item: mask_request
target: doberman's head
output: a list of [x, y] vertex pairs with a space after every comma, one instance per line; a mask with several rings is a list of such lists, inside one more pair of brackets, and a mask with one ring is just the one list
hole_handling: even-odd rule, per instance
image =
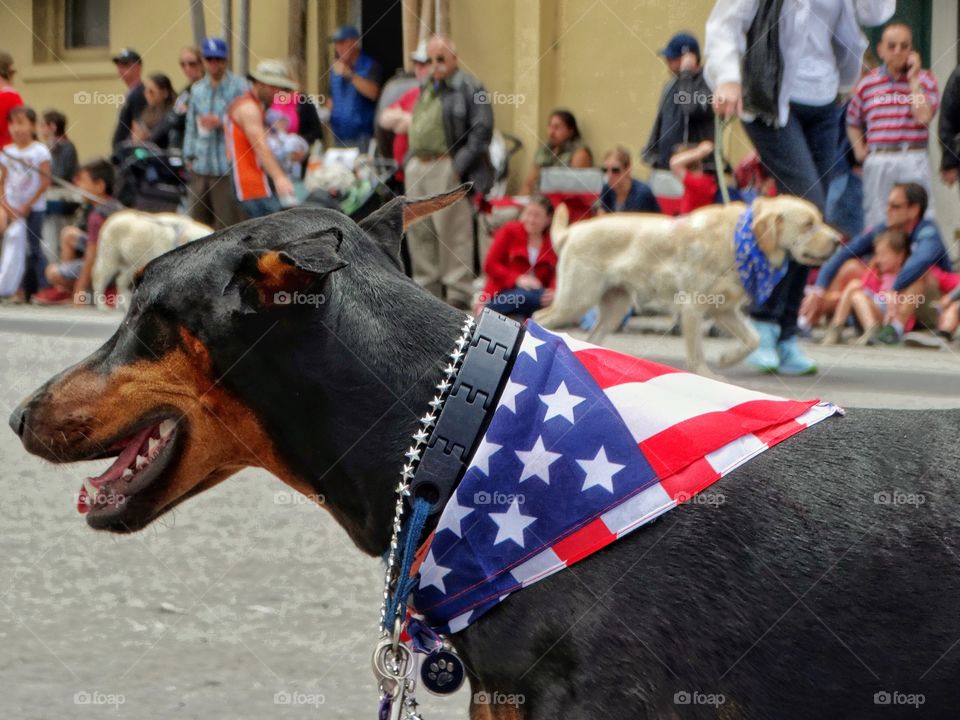
[[56, 463], [115, 457], [106, 472], [83, 483], [78, 504], [91, 527], [119, 532], [137, 531], [187, 498], [206, 490], [246, 466], [262, 466], [299, 491], [321, 500], [363, 550], [379, 554], [388, 542], [393, 492], [406, 442], [416, 426], [464, 317], [414, 285], [402, 272], [398, 247], [405, 226], [462, 198], [469, 188], [464, 186], [448, 194], [417, 201], [398, 198], [358, 225], [339, 213], [316, 209], [295, 209], [228, 228], [151, 261], [142, 272], [128, 312], [117, 332], [95, 353], [46, 382], [16, 409], [9, 420], [28, 451]]

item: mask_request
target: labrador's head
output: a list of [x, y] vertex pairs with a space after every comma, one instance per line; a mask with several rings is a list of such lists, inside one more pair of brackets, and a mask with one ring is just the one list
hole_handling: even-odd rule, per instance
[[754, 213], [753, 228], [758, 245], [775, 267], [781, 265], [790, 254], [794, 260], [805, 265], [819, 266], [832, 255], [840, 239], [840, 234], [824, 222], [821, 212], [811, 202], [792, 196], [783, 195], [771, 198], [757, 198], [753, 204]]

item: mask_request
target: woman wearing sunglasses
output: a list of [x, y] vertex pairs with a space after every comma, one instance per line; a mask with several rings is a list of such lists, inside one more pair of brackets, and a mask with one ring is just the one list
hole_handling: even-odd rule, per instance
[[599, 215], [615, 212], [637, 212], [660, 213], [661, 209], [650, 187], [644, 183], [632, 178], [629, 151], [622, 146], [617, 146], [606, 153], [603, 160], [604, 185], [596, 208]]
[[181, 49], [179, 59], [179, 65], [187, 81], [187, 85], [181, 90], [174, 103], [173, 110], [173, 122], [170, 129], [170, 137], [179, 139], [178, 145], [182, 144], [182, 140], [185, 135], [185, 124], [191, 89], [194, 84], [203, 77], [205, 73], [200, 48], [187, 46]]

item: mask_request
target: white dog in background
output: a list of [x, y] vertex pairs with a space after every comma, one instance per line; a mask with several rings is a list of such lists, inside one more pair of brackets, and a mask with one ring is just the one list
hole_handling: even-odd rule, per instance
[[[738, 363], [757, 347], [759, 338], [741, 310], [748, 297], [742, 284], [735, 259], [734, 230], [747, 205], [738, 202], [727, 205], [710, 205], [678, 218], [653, 214], [631, 213], [611, 214], [569, 225], [566, 205], [556, 208], [550, 232], [553, 246], [559, 257], [554, 304], [533, 314], [535, 321], [550, 329], [576, 323], [589, 308], [599, 306], [597, 323], [588, 340], [598, 344], [606, 334], [615, 330], [630, 307], [643, 305], [676, 306], [680, 314], [688, 370], [711, 377], [702, 349], [702, 319], [710, 316], [740, 340], [740, 346], [722, 355], [718, 362], [723, 367]], [[841, 236], [824, 223], [820, 212], [812, 203], [790, 196], [755, 199], [752, 229], [759, 247], [773, 267], [779, 267], [790, 257], [805, 265], [820, 265], [830, 257]]]
[[115, 279], [117, 294], [116, 308], [125, 309], [134, 276], [138, 270], [151, 260], [177, 247], [212, 233], [213, 229], [184, 216], [172, 213], [150, 213], [134, 210], [122, 210], [109, 215], [100, 231], [92, 274], [92, 287], [97, 305], [101, 310], [109, 309], [105, 301], [105, 293], [110, 281]]

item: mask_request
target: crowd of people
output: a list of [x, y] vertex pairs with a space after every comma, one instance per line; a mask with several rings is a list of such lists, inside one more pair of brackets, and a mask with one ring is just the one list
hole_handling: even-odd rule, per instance
[[[118, 192], [130, 157], [179, 158], [189, 173], [182, 207], [194, 219], [216, 230], [296, 204], [294, 183], [304, 177], [310, 148], [323, 137], [323, 118], [327, 118], [334, 146], [347, 147], [366, 142], [373, 136], [373, 111], [380, 86], [379, 65], [360, 50], [360, 35], [356, 28], [344, 25], [329, 39], [337, 55], [330, 74], [330, 92], [322, 105], [300, 92], [286, 61], [264, 59], [244, 78], [228, 70], [229, 47], [223, 38], [206, 37], [199, 48], [184, 46], [178, 57], [185, 84], [178, 93], [170, 77], [160, 72], [145, 74], [143, 57], [133, 48], [124, 48], [111, 58], [126, 89], [111, 139], [111, 155], [79, 164], [77, 150], [67, 133], [68, 117], [62, 110], [50, 109], [39, 116], [15, 88], [16, 65], [11, 54], [0, 50], [0, 230], [0, 302], [52, 304], [91, 302], [90, 277], [101, 225], [110, 214], [132, 203]], [[44, 219], [56, 219], [54, 252], [44, 252]], [[70, 192], [56, 192], [61, 184]]]
[[[953, 73], [941, 97], [936, 80], [914, 48], [911, 27], [891, 21], [895, 0], [831, 0], [802, 4], [792, 13], [758, 13], [750, 0], [717, 0], [706, 24], [703, 51], [696, 35], [683, 31], [671, 37], [660, 53], [671, 76], [661, 93], [653, 126], [638, 159], [650, 168], [647, 183], [635, 178], [631, 150], [618, 144], [595, 156], [570, 109], [553, 110], [521, 184], [519, 217], [500, 226], [480, 263], [486, 282], [478, 293], [474, 198], [465, 198], [408, 230], [409, 272], [420, 285], [459, 309], [485, 306], [526, 317], [552, 301], [557, 260], [548, 233], [554, 204], [539, 191], [547, 170], [601, 168], [603, 184], [590, 214], [629, 212], [685, 214], [728, 197], [748, 201], [759, 195], [787, 193], [808, 199], [845, 235], [845, 244], [812, 278], [807, 267], [792, 261], [768, 298], [748, 308], [762, 343], [746, 361], [760, 370], [796, 374], [816, 372], [816, 365], [796, 341], [825, 323], [825, 343], [841, 342], [847, 326], [860, 330], [858, 342], [874, 344], [915, 340], [914, 326], [936, 330], [943, 343], [954, 336], [960, 315], [960, 278], [954, 274], [933, 209], [929, 134], [939, 110], [942, 183], [955, 184], [960, 174], [960, 68]], [[144, 74], [142, 56], [127, 47], [112, 58], [127, 90], [112, 139], [113, 156], [79, 165], [64, 112], [50, 109], [38, 117], [13, 88], [14, 59], [0, 51], [0, 168], [4, 189], [0, 224], [5, 232], [0, 267], [0, 298], [67, 303], [87, 290], [99, 225], [117, 208], [115, 169], [132, 147], [180, 155], [190, 173], [185, 208], [192, 218], [216, 229], [296, 203], [294, 183], [305, 177], [307, 157], [328, 126], [333, 146], [367, 148], [381, 130], [390, 134], [397, 181], [411, 195], [430, 196], [471, 181], [474, 195], [484, 197], [496, 180], [489, 147], [494, 135], [494, 112], [483, 84], [460, 67], [455, 42], [440, 35], [423, 41], [411, 55], [416, 82], [378, 115], [376, 105], [384, 83], [379, 63], [363, 49], [358, 29], [344, 25], [330, 39], [335, 51], [326, 98], [319, 104], [302, 94], [286, 62], [264, 59], [244, 78], [228, 70], [229, 47], [223, 38], [207, 37], [199, 48], [183, 47], [178, 61], [185, 80], [179, 92], [164, 73]], [[44, 216], [64, 212], [61, 200], [45, 200], [52, 177], [73, 181], [83, 190], [84, 206], [60, 231], [58, 257], [47, 263], [40, 241]], [[717, 150], [719, 119], [738, 117], [755, 149], [732, 169]], [[885, 24], [874, 57], [861, 29]], [[763, 39], [775, 22], [777, 45]]]

